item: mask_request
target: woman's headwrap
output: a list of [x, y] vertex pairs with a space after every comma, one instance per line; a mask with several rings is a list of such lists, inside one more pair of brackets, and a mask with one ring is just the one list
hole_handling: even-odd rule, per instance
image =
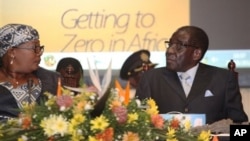
[[8, 49], [12, 47], [19, 46], [19, 45], [24, 43], [30, 41], [37, 39], [39, 39], [39, 35], [37, 31], [37, 30], [32, 27], [28, 25], [20, 24], [8, 24], [0, 28], [0, 57], [1, 57], [6, 53]]

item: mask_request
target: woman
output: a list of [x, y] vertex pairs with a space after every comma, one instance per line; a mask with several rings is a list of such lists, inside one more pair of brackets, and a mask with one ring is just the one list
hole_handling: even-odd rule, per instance
[[28, 25], [18, 24], [8, 24], [0, 28], [0, 93], [0, 119], [5, 119], [15, 117], [17, 117], [19, 113], [18, 109], [23, 107], [24, 103], [39, 102], [43, 96], [44, 92], [49, 92], [56, 95], [57, 86], [57, 82], [59, 75], [55, 72], [50, 71], [43, 68], [39, 67], [40, 60], [44, 50], [44, 46], [40, 45], [39, 35], [36, 29]]

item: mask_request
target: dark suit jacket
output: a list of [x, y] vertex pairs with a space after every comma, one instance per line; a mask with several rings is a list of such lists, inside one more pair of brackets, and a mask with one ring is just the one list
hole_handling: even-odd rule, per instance
[[[206, 122], [211, 123], [226, 118], [230, 118], [236, 122], [248, 121], [248, 117], [244, 111], [241, 99], [241, 94], [239, 88], [238, 81], [234, 74], [228, 70], [207, 65], [203, 64], [200, 64], [193, 82], [193, 84], [188, 97], [186, 97], [180, 81], [176, 72], [170, 71], [165, 67], [153, 69], [145, 72], [140, 81], [139, 85], [137, 89], [136, 94], [140, 99], [144, 99], [149, 97], [153, 98], [156, 102], [158, 106], [160, 113], [167, 113], [173, 111], [178, 111], [184, 113], [199, 113], [206, 114]], [[210, 90], [213, 96], [205, 96], [206, 90]]]
[[[12, 95], [9, 90], [4, 87], [0, 85], [0, 119], [3, 119], [11, 117], [17, 117], [19, 113], [17, 104], [15, 99]], [[37, 100], [38, 103], [44, 95], [43, 95], [45, 91], [52, 93], [52, 94], [56, 94], [57, 90], [57, 83], [59, 75], [58, 73], [54, 72], [41, 68], [38, 69], [38, 70], [34, 72], [38, 77], [41, 81], [42, 85], [42, 91], [38, 99]]]

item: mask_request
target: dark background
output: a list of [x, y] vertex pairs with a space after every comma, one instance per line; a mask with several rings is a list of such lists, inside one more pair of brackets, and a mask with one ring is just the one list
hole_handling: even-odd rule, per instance
[[201, 27], [208, 33], [210, 40], [210, 49], [214, 50], [221, 49], [250, 49], [250, 0], [190, 0], [190, 5], [191, 25], [196, 25]]
[[[250, 0], [190, 0], [190, 13], [191, 17], [190, 24], [198, 26], [204, 29], [207, 33], [209, 37], [210, 41], [209, 50], [225, 50], [229, 49], [231, 50], [246, 49], [250, 49]], [[239, 72], [239, 83], [241, 87], [250, 87], [250, 68], [242, 69], [237, 69], [236, 67], [236, 71]], [[237, 63], [236, 66], [237, 68]]]

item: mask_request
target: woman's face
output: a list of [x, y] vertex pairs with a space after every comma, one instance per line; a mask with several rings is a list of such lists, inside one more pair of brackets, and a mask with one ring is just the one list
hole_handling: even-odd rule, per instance
[[41, 60], [41, 56], [43, 52], [43, 48], [44, 47], [40, 46], [40, 41], [38, 40], [33, 40], [35, 41], [30, 41], [20, 45], [12, 48], [13, 50], [13, 54], [14, 58], [13, 63], [15, 70], [14, 70], [15, 72], [24, 73], [29, 73], [33, 71], [38, 69]]

